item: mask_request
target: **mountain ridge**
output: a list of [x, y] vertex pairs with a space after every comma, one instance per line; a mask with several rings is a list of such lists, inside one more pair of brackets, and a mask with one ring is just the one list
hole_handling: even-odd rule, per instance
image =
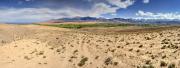
[[164, 24], [168, 25], [173, 24], [180, 24], [180, 20], [176, 19], [136, 19], [128, 18], [130, 19], [120, 18], [110, 18], [110, 19], [99, 17], [101, 18], [91, 17], [74, 17], [70, 18], [62, 18], [49, 20], [48, 22], [55, 23], [59, 23], [74, 22], [96, 22], [111, 23], [126, 23], [141, 24]]

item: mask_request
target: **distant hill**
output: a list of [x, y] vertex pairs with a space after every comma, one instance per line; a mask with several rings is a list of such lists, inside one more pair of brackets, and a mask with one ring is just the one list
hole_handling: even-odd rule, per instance
[[98, 22], [101, 23], [99, 22], [104, 23], [131, 23], [129, 22], [131, 19], [115, 18], [109, 19], [103, 18], [89, 17], [76, 17], [72, 18], [66, 18], [54, 19], [47, 22], [56, 23], [60, 23], [73, 22]]
[[174, 19], [175, 20], [169, 19], [132, 19], [118, 18], [113, 18], [109, 19], [103, 18], [89, 17], [76, 17], [72, 18], [66, 18], [54, 19], [47, 22], [54, 23], [59, 23], [74, 22], [92, 22], [107, 23], [126, 23], [141, 24], [162, 24], [167, 25], [176, 24], [180, 24], [180, 20]]

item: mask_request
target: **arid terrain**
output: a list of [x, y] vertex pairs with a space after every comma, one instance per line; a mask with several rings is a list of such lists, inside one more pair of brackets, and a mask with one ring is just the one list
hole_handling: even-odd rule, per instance
[[114, 31], [109, 29], [108, 30], [104, 30], [82, 29], [71, 29], [52, 27], [48, 26], [32, 25], [20, 25], [4, 24], [0, 24], [0, 68], [180, 68], [180, 27], [169, 27], [146, 29], [139, 29], [117, 30]]

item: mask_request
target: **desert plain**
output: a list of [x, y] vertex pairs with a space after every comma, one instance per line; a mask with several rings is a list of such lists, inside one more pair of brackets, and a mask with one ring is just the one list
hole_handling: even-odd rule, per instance
[[54, 27], [37, 25], [26, 25], [4, 24], [0, 24], [0, 68], [180, 68], [180, 28], [171, 26], [171, 27], [152, 28], [142, 29], [141, 28], [135, 29], [115, 30], [107, 29], [99, 29], [99, 30], [84, 28], [86, 29], [71, 29]]

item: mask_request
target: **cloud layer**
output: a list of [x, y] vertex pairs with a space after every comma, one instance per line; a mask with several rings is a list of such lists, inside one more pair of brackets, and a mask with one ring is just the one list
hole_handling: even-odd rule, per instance
[[[101, 15], [106, 14], [116, 14], [117, 10], [119, 9], [126, 8], [134, 4], [135, 1], [133, 0], [105, 0], [107, 1], [104, 1], [100, 2], [102, 1], [92, 4], [92, 5], [90, 9], [85, 9], [87, 10], [80, 9], [69, 7], [63, 8], [53, 9], [46, 7], [48, 8], [10, 8], [0, 9], [0, 13], [3, 13], [1, 14], [0, 15], [0, 21], [6, 22], [6, 21], [10, 22], [22, 20], [20, 21], [42, 21], [52, 19], [60, 18], [65, 17], [69, 17], [84, 16], [101, 17]], [[89, 0], [89, 2], [92, 2], [97, 0]]]
[[180, 19], [180, 13], [176, 12], [177, 13], [157, 13], [149, 12], [145, 12], [141, 10], [139, 10], [136, 14], [139, 18], [152, 19]]

